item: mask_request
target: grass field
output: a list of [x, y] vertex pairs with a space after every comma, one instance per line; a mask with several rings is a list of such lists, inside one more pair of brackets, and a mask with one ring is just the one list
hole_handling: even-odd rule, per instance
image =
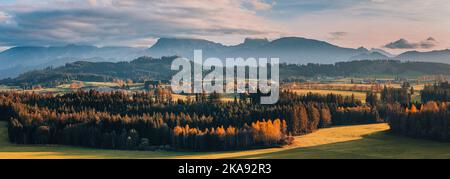
[[442, 143], [431, 141], [413, 139], [392, 135], [386, 132], [389, 127], [385, 124], [379, 124], [339, 127], [323, 129], [308, 135], [297, 137], [292, 145], [279, 148], [262, 149], [245, 151], [223, 152], [209, 152], [211, 153], [152, 151], [129, 151], [107, 150], [62, 146], [24, 145], [10, 144], [7, 140], [7, 130], [5, 122], [0, 122], [0, 158], [29, 158], [33, 159], [44, 158], [48, 159], [73, 158], [195, 158], [276, 158], [285, 159], [297, 158], [301, 159], [306, 158], [378, 158], [450, 158], [450, 143]]
[[5, 92], [15, 90], [17, 90], [18, 87], [9, 86], [1, 85], [0, 86], [0, 92]]
[[331, 93], [337, 95], [348, 96], [352, 96], [352, 94], [356, 97], [354, 98], [363, 101], [365, 101], [366, 97], [366, 93], [362, 92], [345, 91], [331, 90], [319, 90], [301, 89], [296, 89], [292, 91], [298, 94], [303, 95], [304, 95], [308, 93], [313, 93], [323, 95], [327, 95]]
[[[56, 93], [60, 94], [64, 93], [75, 92], [79, 90], [78, 88], [71, 88], [71, 83], [67, 83], [69, 84], [64, 84], [53, 87], [47, 88], [35, 89], [25, 90], [26, 92], [47, 93]], [[81, 89], [87, 90], [91, 89], [102, 88], [114, 88], [116, 89], [121, 87], [118, 83], [112, 82], [99, 82], [79, 81], [75, 81], [75, 80], [71, 82], [82, 84]], [[129, 85], [130, 88], [129, 91], [140, 90], [144, 87], [144, 83], [134, 83]], [[15, 89], [15, 90], [19, 90], [21, 89], [16, 87], [0, 86], [0, 91], [5, 91]]]

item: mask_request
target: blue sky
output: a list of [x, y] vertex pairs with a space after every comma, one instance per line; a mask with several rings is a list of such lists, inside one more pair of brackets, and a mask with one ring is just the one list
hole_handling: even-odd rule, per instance
[[202, 38], [228, 44], [238, 44], [246, 37], [265, 37], [271, 39], [287, 36], [299, 36], [327, 41], [341, 46], [352, 47], [382, 48], [397, 53], [409, 50], [417, 50], [424, 51], [450, 48], [450, 21], [446, 18], [450, 16], [450, 3], [444, 0], [319, 0], [164, 0], [41, 0], [0, 0], [0, 50], [12, 46], [37, 45], [43, 46], [56, 45], [63, 45], [71, 43], [104, 46], [151, 46], [159, 37], [179, 37]]

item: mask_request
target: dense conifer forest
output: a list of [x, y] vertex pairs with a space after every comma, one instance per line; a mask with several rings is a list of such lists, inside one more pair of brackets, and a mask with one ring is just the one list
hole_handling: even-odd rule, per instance
[[450, 106], [448, 102], [449, 98], [450, 86], [447, 81], [439, 84], [425, 86], [424, 90], [421, 91], [421, 103], [416, 103], [414, 104], [410, 101], [412, 90], [408, 94], [407, 90], [409, 86], [405, 84], [402, 89], [385, 89], [382, 93], [382, 98], [384, 102], [389, 108], [386, 109], [386, 119], [391, 127], [391, 131], [395, 133], [417, 138], [422, 138], [443, 141], [450, 141]]
[[422, 102], [436, 101], [445, 102], [450, 102], [450, 84], [447, 82], [443, 83], [425, 86], [424, 90], [421, 91], [421, 98]]
[[312, 94], [302, 96], [286, 91], [282, 93], [279, 103], [275, 105], [261, 105], [243, 97], [232, 102], [220, 102], [214, 99], [198, 96], [186, 101], [179, 100], [174, 102], [169, 95], [163, 95], [144, 92], [133, 93], [121, 92], [100, 92], [92, 90], [58, 95], [15, 92], [5, 93], [0, 94], [0, 106], [1, 120], [9, 121], [9, 137], [11, 142], [22, 144], [59, 144], [114, 149], [149, 150], [161, 149], [168, 150], [191, 150], [195, 151], [243, 149], [248, 148], [280, 146], [292, 142], [292, 136], [305, 134], [313, 132], [320, 128], [329, 127], [335, 124], [357, 124], [383, 122], [377, 110], [350, 97], [345, 97], [334, 95], [323, 96]]
[[401, 134], [412, 137], [429, 139], [450, 142], [450, 107], [449, 103], [443, 103], [429, 102], [419, 107], [413, 106], [404, 110], [404, 112], [392, 112], [390, 116], [388, 121], [392, 131], [396, 133]]

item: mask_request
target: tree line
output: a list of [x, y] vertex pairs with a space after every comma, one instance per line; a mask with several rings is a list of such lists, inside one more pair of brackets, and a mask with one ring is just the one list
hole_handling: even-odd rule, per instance
[[421, 92], [421, 99], [424, 103], [432, 101], [445, 102], [450, 102], [450, 84], [447, 82], [442, 82], [442, 83], [431, 85], [426, 85], [422, 91]]
[[[417, 138], [422, 138], [443, 141], [450, 141], [450, 114], [450, 107], [448, 102], [450, 99], [450, 85], [447, 81], [442, 83], [431, 85], [426, 85], [424, 89], [421, 92], [421, 102], [412, 102], [411, 97], [415, 92], [413, 88], [407, 83], [403, 84], [400, 89], [389, 88], [385, 87], [380, 94], [380, 100], [378, 100], [377, 94], [369, 92], [367, 94], [366, 102], [378, 108], [378, 115], [374, 109], [372, 112], [375, 116], [382, 116], [380, 117], [389, 123], [391, 132]], [[361, 117], [361, 119], [370, 119], [367, 117]]]
[[385, 86], [380, 95], [381, 101], [384, 104], [390, 104], [399, 103], [403, 105], [408, 106], [412, 103], [412, 97], [411, 97], [414, 92], [414, 90], [408, 83], [404, 83], [401, 88], [389, 88]]
[[363, 121], [360, 116], [374, 115], [372, 107], [362, 107], [362, 103], [353, 99], [335, 95], [322, 96], [313, 94], [303, 95], [297, 95], [288, 91], [281, 92], [280, 102], [274, 105], [263, 105], [246, 101], [222, 102], [192, 99], [175, 101], [160, 97], [156, 94], [148, 92], [129, 93], [125, 92], [100, 92], [92, 90], [82, 91], [58, 95], [16, 92], [0, 93], [0, 106], [1, 120], [9, 121], [9, 136], [11, 142], [23, 144], [58, 144], [117, 149], [155, 149], [155, 148], [183, 150], [227, 150], [257, 147], [266, 147], [285, 144], [293, 140], [290, 136], [311, 133], [319, 128], [328, 127], [334, 124], [378, 122], [377, 120]]
[[414, 104], [411, 108], [407, 108], [403, 110], [395, 110], [391, 111], [389, 117], [388, 121], [392, 131], [396, 133], [412, 137], [429, 139], [450, 142], [450, 105], [446, 103], [429, 102], [418, 107], [417, 108]]
[[[207, 150], [226, 150], [257, 147], [266, 147], [285, 144], [289, 140], [286, 129], [286, 122], [278, 119], [274, 120], [265, 120], [253, 122], [250, 126], [245, 124], [240, 129], [232, 126], [224, 127], [222, 126], [205, 128], [189, 127], [189, 124], [182, 125], [181, 120], [192, 120], [185, 115], [161, 115], [161, 113], [156, 113], [152, 115], [144, 114], [141, 116], [123, 116], [119, 114], [113, 115], [106, 112], [98, 112], [92, 109], [71, 113], [57, 113], [53, 111], [35, 106], [28, 106], [21, 104], [14, 104], [8, 107], [8, 103], [1, 103], [0, 107], [6, 111], [13, 110], [8, 126], [9, 138], [11, 142], [22, 144], [59, 144], [111, 149], [152, 150], [154, 146], [168, 150], [172, 149]], [[196, 118], [208, 122], [209, 117]]]

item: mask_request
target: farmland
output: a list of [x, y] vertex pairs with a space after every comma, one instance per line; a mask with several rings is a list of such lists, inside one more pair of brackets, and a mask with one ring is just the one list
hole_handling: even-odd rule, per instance
[[450, 144], [430, 141], [411, 139], [397, 136], [387, 133], [388, 127], [386, 124], [376, 124], [329, 128], [320, 130], [314, 133], [303, 136], [296, 137], [293, 145], [276, 148], [241, 151], [217, 152], [180, 152], [158, 151], [132, 151], [108, 150], [52, 145], [22, 145], [10, 144], [7, 139], [7, 130], [5, 122], [0, 122], [0, 158], [29, 158], [33, 159], [46, 158], [51, 158], [55, 159], [64, 158], [169, 158], [245, 158], [297, 158], [301, 159], [328, 158], [450, 158]]
[[[264, 149], [238, 151], [210, 152], [162, 151], [164, 150], [150, 151], [140, 151], [110, 150], [58, 145], [19, 145], [10, 143], [7, 138], [7, 133], [6, 122], [0, 122], [0, 158], [281, 158], [298, 158], [302, 159], [317, 158], [450, 158], [450, 143], [442, 143], [431, 141], [412, 139], [391, 134], [388, 131], [390, 127], [386, 124], [378, 124], [347, 126], [340, 126], [322, 129], [310, 134], [295, 137], [294, 143], [286, 146]], [[120, 89], [122, 85], [112, 82], [105, 83], [99, 82], [76, 82], [82, 84], [82, 87], [74, 89], [70, 84], [65, 84], [50, 88], [35, 89], [26, 91], [41, 93], [62, 93], [71, 92], [81, 89], [99, 88]], [[296, 89], [292, 91], [298, 94], [316, 93], [321, 95], [332, 94], [347, 96], [353, 96], [358, 100], [364, 101], [366, 97], [366, 93], [361, 91], [349, 91], [332, 89], [328, 90], [324, 89]], [[135, 83], [129, 86], [129, 91], [139, 91], [144, 88], [142, 83]], [[173, 100], [186, 100], [187, 96], [178, 94], [172, 94]], [[225, 101], [232, 101], [234, 96], [225, 96], [220, 100]], [[330, 84], [341, 87], [353, 87], [349, 84]], [[4, 86], [2, 90], [12, 90], [13, 88]], [[417, 94], [415, 98], [421, 98]]]

